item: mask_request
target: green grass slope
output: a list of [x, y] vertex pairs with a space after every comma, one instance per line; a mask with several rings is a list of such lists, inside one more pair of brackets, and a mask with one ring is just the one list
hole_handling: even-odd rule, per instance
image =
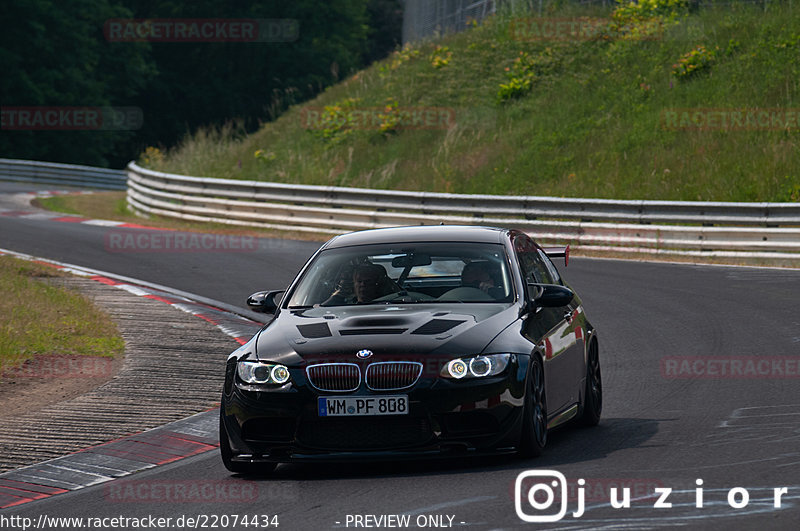
[[[149, 147], [141, 161], [149, 167], [180, 174], [281, 182], [429, 191], [636, 199], [747, 201], [800, 201], [800, 7], [789, 2], [754, 5], [737, 3], [690, 12], [676, 0], [642, 0], [638, 7], [618, 7], [615, 16], [610, 9], [563, 7], [543, 13], [544, 18], [574, 20], [577, 16], [614, 18], [616, 26], [599, 25], [597, 38], [576, 38], [562, 29], [555, 40], [540, 39], [540, 27], [520, 19], [533, 14], [503, 12], [462, 33], [400, 51], [324, 92], [317, 99], [290, 109], [280, 118], [250, 135], [238, 135], [235, 127], [200, 131], [166, 154]], [[770, 113], [766, 119], [746, 115], [754, 110]], [[408, 112], [417, 112], [415, 124], [408, 125]], [[685, 120], [703, 120], [701, 128]], [[657, 30], [646, 24], [657, 20]]]

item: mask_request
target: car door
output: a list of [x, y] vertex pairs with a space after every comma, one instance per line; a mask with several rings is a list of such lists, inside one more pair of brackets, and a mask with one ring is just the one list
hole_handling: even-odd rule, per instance
[[[569, 371], [572, 376], [570, 380], [571, 386], [568, 404], [577, 403], [583, 390], [584, 379], [586, 375], [585, 342], [587, 334], [585, 313], [580, 299], [576, 293], [573, 300], [567, 305], [560, 309], [560, 313], [566, 324], [559, 335], [560, 341], [570, 344], [567, 358], [569, 362]], [[538, 253], [542, 263], [546, 268], [554, 284], [566, 285], [563, 281], [556, 267], [543, 250], [539, 248]]]
[[[546, 308], [538, 308], [529, 314], [523, 326], [523, 332], [529, 340], [538, 344], [544, 354], [545, 383], [548, 405], [548, 417], [556, 414], [578, 401], [578, 380], [577, 367], [583, 363], [583, 351], [577, 340], [575, 329], [578, 319], [574, 318], [576, 309], [572, 303], [564, 307]], [[514, 248], [526, 288], [529, 283], [560, 284], [560, 278], [554, 278], [540, 254], [540, 249], [530, 238], [523, 234], [515, 236]]]

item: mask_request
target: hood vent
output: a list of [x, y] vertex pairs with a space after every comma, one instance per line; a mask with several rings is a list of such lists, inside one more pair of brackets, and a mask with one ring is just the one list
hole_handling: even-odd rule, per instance
[[395, 316], [380, 316], [376, 317], [372, 316], [359, 316], [349, 318], [342, 321], [342, 326], [348, 328], [384, 327], [400, 327], [409, 324], [410, 321], [406, 318]]
[[343, 336], [360, 335], [374, 335], [378, 334], [383, 335], [402, 334], [408, 330], [405, 328], [363, 328], [359, 329], [345, 329], [338, 332]]
[[317, 323], [301, 325], [297, 325], [297, 329], [304, 338], [311, 339], [331, 337], [332, 335], [327, 323], [323, 322], [321, 323]]
[[433, 319], [412, 332], [412, 334], [421, 335], [437, 335], [446, 332], [466, 321], [461, 320], [443, 319]]

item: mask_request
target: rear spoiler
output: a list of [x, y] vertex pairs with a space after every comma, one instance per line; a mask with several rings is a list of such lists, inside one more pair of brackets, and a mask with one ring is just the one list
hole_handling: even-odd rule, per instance
[[569, 258], [570, 246], [568, 245], [564, 247], [547, 247], [543, 249], [546, 255], [551, 258], [565, 258], [565, 267], [568, 266]]

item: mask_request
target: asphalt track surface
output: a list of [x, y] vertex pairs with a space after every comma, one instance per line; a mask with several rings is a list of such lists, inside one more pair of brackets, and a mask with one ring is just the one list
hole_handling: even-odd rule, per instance
[[[515, 513], [514, 484], [518, 474], [528, 470], [555, 470], [565, 475], [570, 485], [566, 517], [546, 527], [569, 529], [686, 527], [708, 529], [796, 529], [800, 520], [800, 335], [800, 271], [644, 263], [574, 258], [562, 275], [583, 297], [588, 317], [599, 330], [604, 387], [604, 416], [597, 428], [554, 431], [543, 456], [532, 460], [502, 458], [384, 464], [283, 465], [269, 478], [243, 479], [228, 473], [214, 451], [111, 482], [1, 511], [0, 516], [153, 517], [172, 518], [172, 529], [179, 517], [201, 517], [198, 527], [217, 523], [217, 529], [231, 528], [232, 516], [276, 515], [281, 529], [367, 528], [399, 521], [366, 519], [405, 514], [412, 529], [420, 525], [480, 529], [531, 528]], [[108, 249], [108, 227], [0, 216], [0, 247], [154, 282], [240, 306], [249, 292], [285, 286], [318, 244], [260, 239], [257, 248], [249, 252], [119, 252]], [[155, 487], [210, 485], [218, 489], [217, 501], [173, 503], [146, 499]], [[611, 486], [631, 487], [631, 508], [611, 508], [608, 491]], [[746, 489], [750, 500], [742, 509], [730, 506], [729, 491], [735, 488]], [[584, 478], [585, 514], [572, 517], [578, 505], [575, 481]], [[135, 481], [140, 494], [114, 495], [114, 483]], [[557, 514], [559, 503], [539, 512], [524, 500], [520, 505], [529, 515]], [[656, 508], [655, 488], [672, 490], [665, 508]], [[697, 507], [697, 479], [703, 480], [703, 507]], [[21, 185], [0, 184], [0, 193], [27, 189]], [[780, 508], [774, 508], [774, 489], [784, 487]], [[742, 492], [733, 492], [733, 502], [742, 502]], [[734, 363], [740, 363], [736, 376], [729, 375]], [[220, 351], [220, 371], [227, 354]]]

